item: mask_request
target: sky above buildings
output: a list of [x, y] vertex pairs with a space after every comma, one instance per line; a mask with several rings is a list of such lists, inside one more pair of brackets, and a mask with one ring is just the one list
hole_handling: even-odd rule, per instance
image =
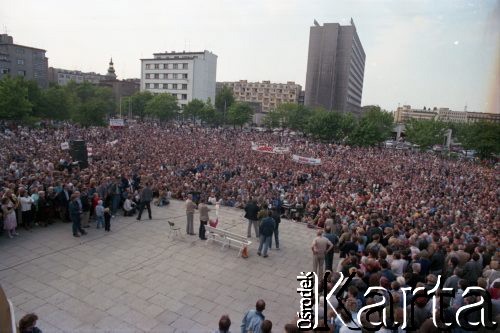
[[409, 104], [415, 107], [447, 107], [462, 111], [467, 104], [470, 111], [499, 111], [499, 44], [500, 0], [315, 0], [305, 1], [283, 0], [189, 0], [177, 1], [155, 0], [83, 0], [0, 0], [0, 30], [14, 36], [14, 43], [46, 49], [50, 67], [105, 73], [112, 55], [118, 78], [140, 77], [140, 58], [149, 58], [156, 52], [189, 50], [194, 51], [207, 49], [218, 55], [217, 81], [230, 81], [244, 79], [251, 81], [269, 80], [279, 82], [294, 81], [305, 86], [309, 35], [309, 28], [315, 19], [321, 24], [328, 22], [348, 23], [353, 18], [366, 54], [365, 74], [362, 105], [377, 104], [388, 110], [394, 110], [398, 105]]

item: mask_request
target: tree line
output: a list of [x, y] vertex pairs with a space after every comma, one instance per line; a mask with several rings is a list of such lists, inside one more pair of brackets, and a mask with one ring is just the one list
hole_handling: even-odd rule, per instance
[[[0, 119], [17, 121], [31, 124], [41, 119], [69, 120], [84, 126], [99, 126], [106, 125], [106, 119], [116, 114], [120, 106], [115, 103], [111, 89], [87, 83], [79, 84], [72, 82], [65, 86], [53, 85], [46, 89], [40, 89], [35, 81], [28, 81], [18, 77], [14, 78], [6, 77], [0, 80]], [[375, 146], [392, 137], [394, 130], [393, 115], [377, 106], [365, 106], [360, 118], [351, 114], [325, 110], [320, 108], [312, 108], [293, 103], [284, 103], [267, 113], [263, 119], [263, 125], [270, 129], [289, 129], [326, 142], [344, 143], [355, 146]], [[254, 111], [250, 105], [244, 102], [236, 101], [230, 88], [224, 86], [217, 94], [214, 102], [195, 99], [189, 102], [181, 109], [176, 98], [169, 93], [153, 94], [147, 91], [138, 92], [121, 100], [121, 109], [130, 110], [133, 116], [142, 120], [153, 119], [164, 123], [172, 120], [197, 122], [205, 125], [214, 126], [228, 125], [238, 127], [251, 123]], [[500, 123], [480, 122], [470, 124], [448, 123], [432, 120], [418, 120], [412, 119], [405, 124], [405, 137], [407, 141], [417, 145], [423, 150], [444, 142], [446, 130], [451, 129], [453, 137], [467, 150], [475, 150], [482, 159], [500, 153]]]

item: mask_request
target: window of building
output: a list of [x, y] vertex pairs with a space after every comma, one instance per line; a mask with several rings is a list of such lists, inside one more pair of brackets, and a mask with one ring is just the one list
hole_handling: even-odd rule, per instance
[[168, 89], [168, 84], [163, 84], [163, 89]]
[[24, 65], [24, 59], [17, 59], [17, 64], [20, 65]]
[[182, 84], [182, 90], [187, 90], [187, 84]]
[[146, 74], [146, 79], [149, 79], [150, 78], [150, 74]]
[[154, 69], [159, 69], [159, 64], [154, 64]]
[[26, 71], [22, 70], [18, 70], [17, 73], [19, 76], [25, 76], [26, 75]]
[[183, 63], [182, 68], [184, 69], [188, 69], [188, 63]]
[[146, 69], [150, 69], [151, 65], [150, 64], [146, 64], [145, 67]]
[[16, 53], [19, 54], [24, 54], [25, 52], [26, 51], [22, 48], [16, 48]]
[[0, 71], [2, 74], [8, 74], [9, 73], [9, 69], [7, 68], [2, 68]]
[[173, 74], [173, 79], [178, 79], [178, 74], [176, 73]]
[[150, 88], [150, 84], [148, 83], [146, 83], [145, 86], [145, 88]]
[[182, 79], [188, 79], [188, 75], [189, 74], [186, 73], [182, 74]]
[[154, 74], [154, 78], [157, 79], [159, 79], [159, 74]]
[[173, 65], [173, 69], [178, 69], [178, 64], [176, 63], [174, 64]]
[[168, 64], [166, 63], [163, 64], [163, 69], [167, 69], [168, 68]]
[[181, 96], [181, 100], [187, 100], [187, 94], [182, 94]]
[[178, 84], [173, 84], [172, 87], [173, 85], [172, 89], [178, 89]]
[[157, 83], [155, 83], [154, 86], [155, 89], [159, 89], [159, 84]]
[[168, 78], [168, 74], [164, 73], [166, 74], [161, 74], [163, 75], [163, 79], [167, 79]]

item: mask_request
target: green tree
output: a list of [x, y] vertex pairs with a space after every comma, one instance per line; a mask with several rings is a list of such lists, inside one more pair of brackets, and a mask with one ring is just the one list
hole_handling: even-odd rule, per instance
[[242, 102], [236, 102], [232, 104], [228, 111], [227, 117], [228, 123], [234, 126], [242, 126], [247, 123], [251, 121], [253, 113], [253, 109], [246, 103]]
[[291, 129], [303, 132], [305, 132], [308, 122], [309, 118], [313, 115], [313, 110], [303, 105], [292, 103], [284, 103], [277, 108], [282, 111], [285, 115], [284, 126]]
[[227, 86], [223, 86], [222, 88], [217, 94], [215, 98], [215, 106], [216, 110], [222, 114], [224, 121], [226, 118], [226, 114], [231, 106], [234, 104], [235, 100], [232, 90], [228, 87]]
[[445, 124], [439, 121], [433, 120], [422, 120], [412, 119], [405, 124], [405, 134], [408, 141], [421, 147], [421, 149], [425, 149], [430, 147], [434, 145], [443, 143], [444, 137], [444, 133], [446, 128]]
[[454, 129], [457, 131], [456, 135], [463, 147], [468, 150], [471, 149], [475, 150], [480, 158], [488, 158], [495, 154], [500, 154], [500, 124], [489, 122], [476, 122], [478, 123], [466, 124], [462, 124]]
[[386, 140], [390, 137], [394, 125], [393, 121], [393, 117], [391, 113], [384, 111], [378, 106], [366, 106], [362, 108], [364, 112], [361, 118], [358, 122], [349, 138], [349, 143], [358, 146], [371, 146], [376, 145]]
[[327, 141], [332, 141], [336, 138], [336, 133], [340, 124], [340, 114], [336, 112], [330, 112], [320, 109], [313, 111], [312, 116], [308, 119], [306, 127], [306, 132], [310, 134], [315, 138]]
[[141, 120], [143, 120], [146, 113], [145, 111], [147, 103], [152, 99], [154, 95], [150, 92], [148, 91], [145, 91], [141, 92], [137, 92], [133, 94], [130, 98], [129, 96], [131, 105], [132, 113], [134, 116], [138, 116]]
[[158, 119], [162, 123], [170, 120], [175, 118], [179, 109], [176, 97], [170, 94], [166, 93], [156, 94], [146, 105], [145, 114]]
[[71, 119], [83, 126], [101, 126], [106, 124], [105, 119], [108, 116], [113, 113], [116, 107], [111, 88], [95, 86], [87, 82], [82, 84], [78, 84], [71, 82], [64, 88], [69, 95], [71, 106]]
[[205, 105], [204, 101], [197, 99], [193, 99], [192, 101], [188, 102], [185, 106], [183, 110], [183, 115], [192, 119], [193, 122], [195, 122], [197, 118], [200, 118], [200, 116]]
[[79, 104], [76, 109], [72, 116], [72, 120], [77, 123], [85, 127], [90, 126], [106, 126], [105, 118], [108, 113], [107, 108], [106, 102], [98, 98], [87, 98], [86, 101]]
[[203, 108], [200, 110], [199, 117], [201, 121], [207, 124], [212, 125], [216, 125], [220, 124], [222, 120], [221, 118], [221, 114], [218, 112], [216, 110], [209, 100], [205, 103]]
[[39, 112], [39, 116], [43, 118], [58, 120], [65, 120], [70, 119], [71, 115], [75, 112], [74, 109], [77, 105], [77, 99], [76, 95], [72, 94], [64, 88], [59, 86], [52, 86], [47, 89], [43, 91], [43, 97]]
[[24, 80], [21, 76], [20, 81], [21, 81], [23, 86], [27, 88], [28, 95], [28, 99], [30, 102], [32, 106], [32, 113], [31, 111], [32, 116], [36, 117], [40, 117], [41, 108], [44, 101], [43, 91], [41, 90], [36, 82], [32, 80]]
[[274, 110], [272, 110], [265, 115], [262, 122], [264, 126], [271, 129], [272, 128], [285, 127], [286, 125], [286, 114], [285, 110], [278, 108]]
[[32, 106], [28, 98], [28, 89], [24, 84], [22, 79], [5, 76], [0, 82], [0, 119], [15, 120], [23, 121], [27, 119], [31, 116]]

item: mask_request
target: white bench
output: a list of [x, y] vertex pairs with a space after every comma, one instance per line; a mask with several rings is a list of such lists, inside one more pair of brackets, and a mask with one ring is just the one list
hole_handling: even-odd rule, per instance
[[222, 244], [222, 250], [226, 247], [230, 248], [232, 244], [236, 246], [240, 249], [239, 250], [238, 256], [241, 256], [244, 248], [252, 244], [246, 237], [235, 234], [223, 229], [215, 228], [208, 225], [206, 227], [208, 235], [207, 238], [207, 243], [211, 241], [218, 242]]

